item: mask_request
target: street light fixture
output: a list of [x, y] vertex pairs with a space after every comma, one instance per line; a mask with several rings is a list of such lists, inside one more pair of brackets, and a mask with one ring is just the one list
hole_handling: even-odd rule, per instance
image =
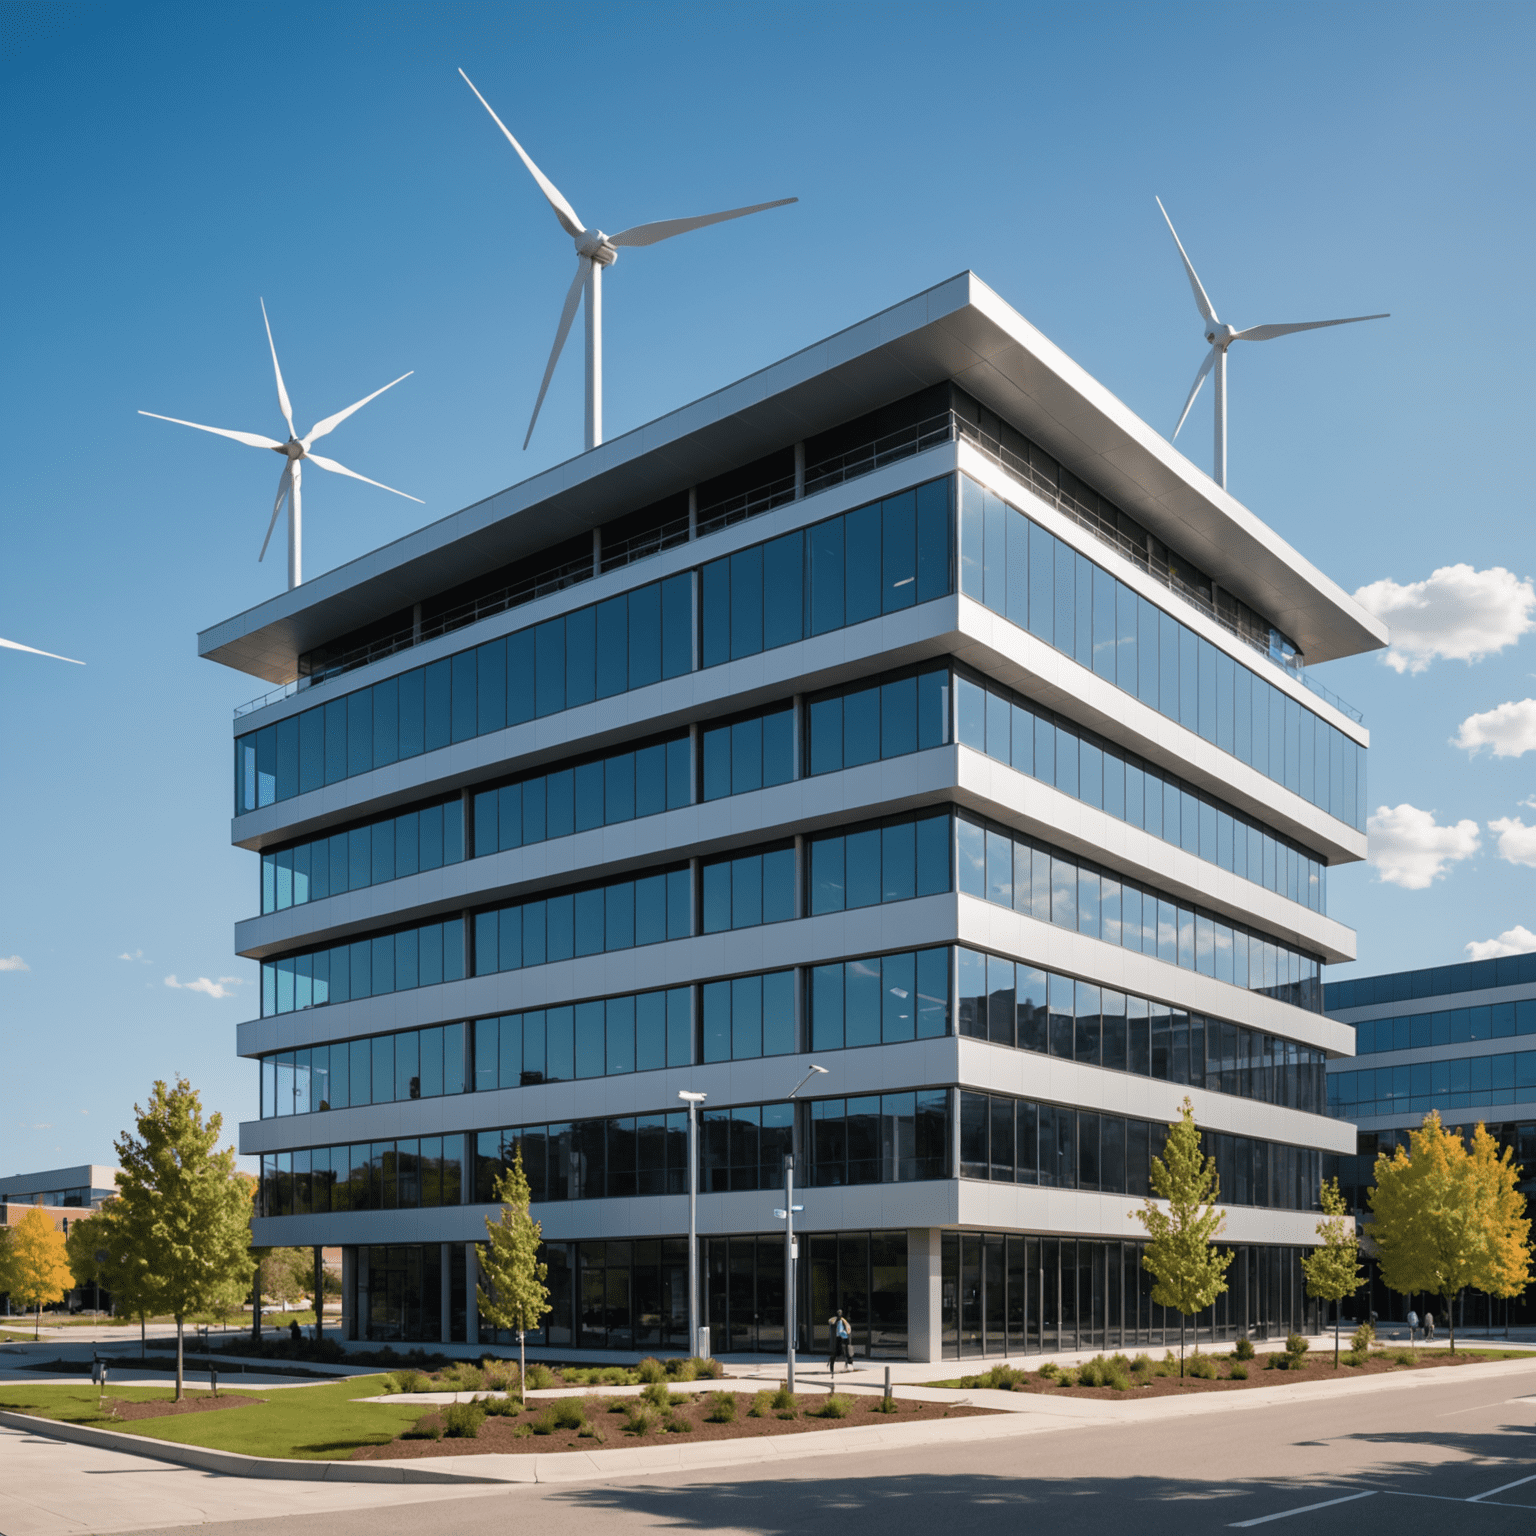
[[697, 1241], [697, 1197], [698, 1175], [697, 1140], [697, 1109], [708, 1097], [705, 1093], [682, 1090], [677, 1096], [687, 1104], [688, 1124], [688, 1203], [689, 1218], [688, 1251], [689, 1342], [690, 1352], [696, 1357], [699, 1353], [699, 1315]]
[[[786, 1222], [786, 1330], [787, 1360], [786, 1389], [792, 1393], [795, 1389], [796, 1296], [797, 1264], [798, 1247], [794, 1235], [794, 1213], [805, 1208], [794, 1203], [793, 1194], [794, 1157], [792, 1152], [785, 1158], [785, 1208], [775, 1210], [775, 1216]], [[787, 1096], [791, 1102], [815, 1075], [827, 1075], [828, 1069], [812, 1063], [804, 1077]]]

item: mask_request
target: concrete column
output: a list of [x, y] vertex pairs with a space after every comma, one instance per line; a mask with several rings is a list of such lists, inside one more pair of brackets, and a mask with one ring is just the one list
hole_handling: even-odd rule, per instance
[[941, 1231], [937, 1229], [908, 1229], [908, 1275], [909, 1359], [913, 1361], [938, 1361], [942, 1356], [942, 1286]]
[[592, 529], [592, 573], [594, 577], [599, 576], [602, 572], [602, 546], [601, 527]]
[[793, 778], [797, 780], [805, 776], [804, 753], [804, 695], [796, 693], [792, 699], [792, 732]]
[[358, 1337], [357, 1328], [357, 1249], [353, 1246], [344, 1246], [342, 1250], [342, 1312], [341, 1335], [344, 1340], [354, 1340]]
[[804, 498], [805, 493], [805, 472], [806, 468], [805, 453], [805, 445], [803, 441], [797, 441], [794, 445], [794, 496], [796, 500]]
[[479, 1323], [476, 1296], [478, 1281], [478, 1268], [475, 1243], [465, 1243], [466, 1303], [466, 1342], [471, 1345], [479, 1345]]
[[697, 538], [697, 487], [690, 487], [688, 491], [688, 538], [691, 542]]
[[451, 1343], [451, 1319], [452, 1307], [451, 1284], [451, 1244], [445, 1243], [440, 1245], [440, 1340], [445, 1345]]

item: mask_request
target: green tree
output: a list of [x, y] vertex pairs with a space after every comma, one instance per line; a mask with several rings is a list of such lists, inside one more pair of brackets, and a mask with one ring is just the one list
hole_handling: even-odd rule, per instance
[[1364, 1277], [1359, 1261], [1359, 1240], [1354, 1219], [1344, 1201], [1336, 1178], [1322, 1182], [1320, 1198], [1324, 1216], [1315, 1229], [1322, 1244], [1300, 1260], [1306, 1279], [1307, 1292], [1311, 1297], [1335, 1301], [1335, 1370], [1339, 1362], [1339, 1316], [1343, 1299], [1357, 1291]]
[[1421, 1291], [1442, 1297], [1452, 1354], [1455, 1350], [1453, 1298], [1469, 1285], [1502, 1296], [1521, 1292], [1531, 1280], [1530, 1228], [1525, 1199], [1516, 1186], [1519, 1171], [1508, 1148], [1502, 1152], [1481, 1123], [1477, 1126], [1469, 1149], [1459, 1129], [1448, 1132], [1432, 1110], [1417, 1130], [1410, 1132], [1410, 1146], [1378, 1156], [1370, 1202], [1374, 1219], [1366, 1229], [1377, 1244], [1383, 1282], [1402, 1293]]
[[80, 1284], [93, 1282], [111, 1294], [114, 1314], [127, 1317], [138, 1316], [141, 1323], [141, 1357], [145, 1355], [145, 1325], [153, 1302], [148, 1292], [149, 1273], [133, 1261], [122, 1223], [122, 1207], [114, 1195], [89, 1216], [73, 1221], [67, 1240], [70, 1264]]
[[66, 1240], [42, 1207], [33, 1205], [12, 1229], [6, 1268], [9, 1293], [27, 1309], [36, 1308], [35, 1338], [40, 1337], [40, 1317], [42, 1306], [62, 1299], [75, 1283], [66, 1258]]
[[1187, 1096], [1180, 1109], [1180, 1120], [1170, 1126], [1162, 1157], [1151, 1157], [1150, 1180], [1156, 1198], [1145, 1198], [1142, 1209], [1129, 1213], [1143, 1223], [1149, 1238], [1141, 1264], [1156, 1280], [1152, 1295], [1153, 1302], [1181, 1313], [1180, 1374], [1184, 1374], [1185, 1320], [1210, 1306], [1226, 1288], [1225, 1274], [1234, 1256], [1231, 1250], [1219, 1251], [1212, 1244], [1225, 1228], [1225, 1213], [1215, 1208], [1220, 1188], [1214, 1160], [1203, 1154], [1191, 1101]]
[[184, 1396], [184, 1324], [191, 1314], [219, 1305], [235, 1285], [243, 1292], [250, 1274], [249, 1252], [251, 1204], [248, 1182], [237, 1174], [234, 1148], [217, 1149], [223, 1118], [215, 1113], [205, 1123], [199, 1096], [186, 1079], [178, 1077], [173, 1088], [156, 1080], [147, 1110], [135, 1108], [138, 1136], [125, 1132], [115, 1142], [121, 1169], [118, 1184], [126, 1268], [133, 1277], [134, 1292], [145, 1297], [149, 1310], [171, 1313], [177, 1325], [177, 1401]]
[[488, 1241], [476, 1249], [480, 1272], [489, 1282], [489, 1289], [477, 1286], [476, 1295], [480, 1313], [499, 1328], [516, 1329], [519, 1335], [520, 1384], [526, 1380], [525, 1335], [528, 1328], [536, 1328], [551, 1308], [546, 1284], [547, 1266], [537, 1258], [541, 1237], [541, 1224], [530, 1215], [531, 1190], [524, 1172], [520, 1143], [516, 1146], [513, 1163], [499, 1178], [494, 1191], [501, 1207], [496, 1219], [486, 1218]]

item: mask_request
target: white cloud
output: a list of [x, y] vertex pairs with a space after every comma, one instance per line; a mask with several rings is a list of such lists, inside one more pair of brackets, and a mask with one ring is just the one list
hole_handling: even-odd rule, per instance
[[1488, 823], [1488, 830], [1498, 837], [1498, 857], [1510, 863], [1536, 868], [1536, 827], [1526, 827], [1521, 818], [1499, 818]]
[[1470, 715], [1461, 724], [1451, 744], [1471, 753], [1485, 746], [1491, 747], [1496, 757], [1518, 757], [1536, 748], [1536, 699], [1527, 699], [1517, 702], [1506, 702], [1489, 711]]
[[17, 972], [25, 972], [30, 970], [29, 966], [20, 955], [11, 955], [9, 956], [0, 956], [0, 972], [12, 971]]
[[230, 989], [224, 983], [224, 979], [217, 981], [204, 977], [199, 977], [192, 981], [183, 983], [173, 974], [164, 978], [164, 985], [169, 988], [203, 993], [211, 998], [218, 999], [228, 998], [233, 995]]
[[1383, 881], [1411, 890], [1424, 890], [1445, 874], [1447, 865], [1470, 856], [1481, 846], [1477, 823], [1469, 819], [1443, 826], [1436, 824], [1433, 811], [1420, 810], [1406, 803], [1393, 807], [1381, 806], [1368, 820], [1368, 857]]
[[1536, 934], [1517, 924], [1494, 939], [1470, 942], [1464, 947], [1470, 960], [1489, 959], [1536, 950]]
[[117, 958], [126, 962], [132, 963], [151, 964], [150, 960], [146, 958], [142, 949], [137, 949], [131, 953], [127, 952], [120, 953]]
[[1536, 625], [1536, 587], [1501, 566], [1479, 572], [1466, 563], [1436, 569], [1427, 580], [1400, 585], [1388, 577], [1358, 589], [1354, 596], [1363, 606], [1390, 626], [1392, 643], [1383, 660], [1399, 672], [1422, 673], [1436, 657], [1475, 662], [1512, 644]]

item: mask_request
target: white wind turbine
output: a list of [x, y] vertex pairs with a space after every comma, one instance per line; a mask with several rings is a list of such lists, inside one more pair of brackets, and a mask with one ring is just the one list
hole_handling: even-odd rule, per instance
[[563, 230], [573, 238], [578, 259], [577, 271], [567, 295], [554, 342], [525, 439], [526, 449], [579, 302], [585, 289], [586, 364], [585, 448], [590, 450], [602, 442], [602, 324], [601, 273], [617, 259], [619, 248], [646, 246], [703, 227], [797, 202], [796, 197], [695, 217], [667, 220], [634, 226], [612, 236], [586, 228], [564, 196], [538, 168], [461, 68], [460, 74], [489, 113], [542, 190]]
[[1215, 368], [1214, 441], [1213, 479], [1225, 489], [1227, 481], [1226, 364], [1228, 347], [1237, 340], [1263, 341], [1294, 333], [1389, 317], [1386, 313], [1313, 322], [1269, 324], [1239, 330], [1219, 320], [1159, 197], [1157, 202], [1176, 244], [1202, 318], [1205, 340], [1212, 346], [1197, 375], [1173, 434], [1176, 438], [1208, 374]]
[[312, 444], [332, 431], [346, 419], [412, 373], [407, 373], [343, 410], [316, 423], [304, 437], [298, 436], [263, 301], [261, 307], [273, 361], [279, 405], [290, 435], [285, 443], [262, 435], [208, 426], [141, 410], [139, 414], [220, 435], [254, 447], [269, 449], [285, 456], [285, 464], [259, 560], [263, 560], [285, 501], [289, 507], [288, 532], [289, 536], [288, 583], [290, 591], [302, 582], [302, 506], [301, 497], [302, 465], [306, 460], [325, 470], [358, 480], [422, 504], [419, 499], [365, 477], [335, 461], [312, 452]]

